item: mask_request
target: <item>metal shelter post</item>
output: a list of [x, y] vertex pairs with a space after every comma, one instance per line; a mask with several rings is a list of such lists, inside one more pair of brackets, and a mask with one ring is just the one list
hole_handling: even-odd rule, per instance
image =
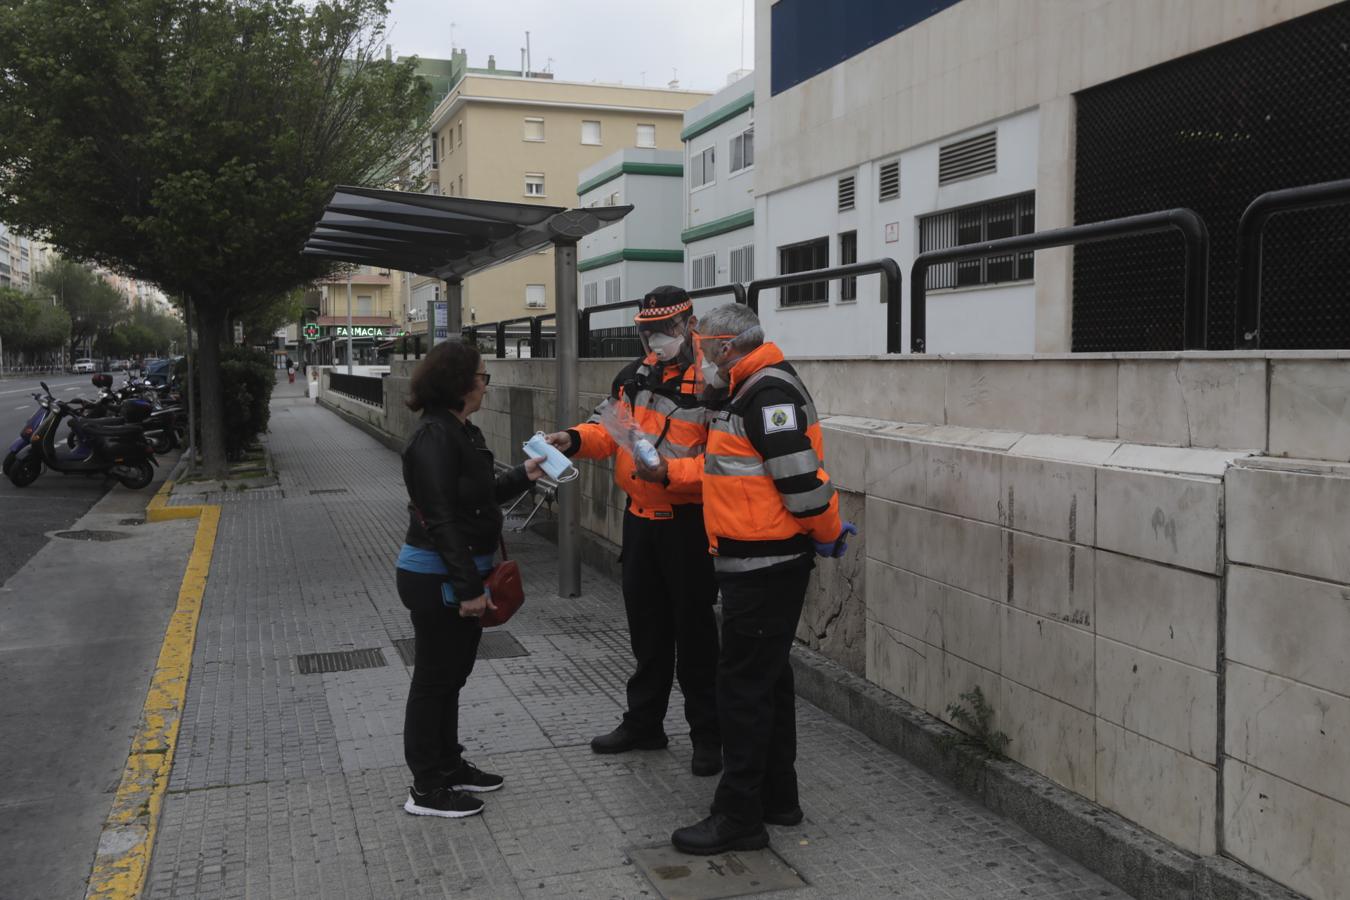
[[[579, 322], [577, 306], [576, 242], [554, 240], [557, 379], [556, 412], [556, 426], [560, 431], [573, 424], [579, 408]], [[565, 597], [579, 596], [581, 592], [580, 526], [579, 517], [580, 496], [577, 481], [558, 486], [558, 507], [559, 595]]]
[[462, 340], [462, 280], [458, 279], [446, 280], [447, 324], [447, 335], [449, 339]]
[[347, 326], [346, 349], [347, 375], [353, 375], [352, 362], [353, 340], [352, 334], [353, 330], [352, 311], [352, 274], [349, 268], [347, 275]]
[[193, 369], [195, 364], [195, 355], [193, 351], [193, 299], [189, 297], [184, 301], [185, 313], [185, 352], [187, 376], [187, 388], [188, 436], [185, 454], [187, 458], [187, 472], [191, 472], [195, 469], [196, 455], [196, 441], [197, 399], [194, 388], [195, 384]]

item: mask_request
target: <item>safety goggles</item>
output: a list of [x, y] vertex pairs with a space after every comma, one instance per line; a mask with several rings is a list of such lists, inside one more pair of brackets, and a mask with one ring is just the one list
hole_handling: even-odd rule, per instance
[[696, 350], [703, 358], [715, 361], [729, 342], [735, 339], [739, 335], [727, 334], [702, 334], [696, 331], [691, 333]]

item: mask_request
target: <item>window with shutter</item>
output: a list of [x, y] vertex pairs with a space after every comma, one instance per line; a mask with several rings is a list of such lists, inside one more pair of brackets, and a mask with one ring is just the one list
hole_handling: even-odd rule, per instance
[[838, 212], [854, 209], [855, 205], [855, 176], [850, 175], [841, 177], [838, 179]]
[[[1031, 233], [1035, 230], [1034, 212], [1035, 198], [1034, 191], [1023, 194], [919, 217], [920, 253]], [[1028, 251], [939, 264], [930, 267], [927, 274], [927, 289], [936, 289], [982, 285], [1034, 278], [1034, 254]]]
[[996, 172], [996, 132], [992, 131], [941, 147], [939, 153], [939, 181], [940, 185]]
[[523, 140], [528, 141], [545, 141], [544, 124], [544, 118], [528, 117], [524, 119]]
[[878, 198], [880, 202], [898, 198], [900, 194], [900, 185], [899, 160], [884, 163], [879, 170], [879, 191]]
[[694, 289], [713, 286], [715, 282], [715, 274], [716, 258], [714, 253], [693, 259], [692, 264], [691, 282]]
[[638, 124], [636, 127], [636, 146], [642, 148], [652, 148], [656, 147], [656, 129], [654, 124]]
[[[857, 263], [857, 231], [851, 231], [839, 234], [839, 255], [838, 264], [842, 265]], [[852, 301], [857, 299], [857, 277], [841, 278], [840, 295], [840, 301]]]
[[598, 296], [598, 290], [599, 286], [598, 282], [590, 282], [583, 285], [583, 307], [591, 307], [597, 305], [599, 301]]
[[597, 120], [582, 120], [581, 143], [588, 145], [597, 145], [601, 144], [601, 123]]
[[620, 302], [622, 300], [621, 281], [621, 276], [615, 276], [605, 280], [605, 303], [612, 303]]
[[749, 245], [732, 250], [730, 256], [730, 282], [746, 284], [754, 279], [753, 245]]
[[[813, 240], [778, 248], [779, 264], [779, 275], [810, 271], [828, 267], [829, 241], [827, 236]], [[828, 281], [820, 281], [783, 287], [780, 294], [780, 305], [785, 307], [828, 301]]]
[[546, 286], [543, 284], [527, 284], [525, 294], [526, 300], [525, 304], [527, 308], [546, 308]]

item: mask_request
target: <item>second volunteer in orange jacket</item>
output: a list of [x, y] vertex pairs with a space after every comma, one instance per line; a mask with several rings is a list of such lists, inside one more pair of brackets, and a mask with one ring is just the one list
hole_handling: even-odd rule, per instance
[[[549, 442], [571, 456], [584, 459], [614, 458], [615, 482], [629, 496], [623, 522], [622, 587], [636, 669], [627, 684], [627, 709], [618, 728], [591, 741], [597, 754], [666, 747], [668, 740], [663, 724], [674, 678], [678, 677], [693, 746], [691, 769], [695, 775], [715, 775], [723, 767], [715, 690], [718, 638], [713, 608], [718, 594], [712, 559], [708, 554], [702, 502], [703, 453], [708, 434], [694, 350], [692, 303], [683, 288], [662, 285], [644, 296], [635, 320], [647, 354], [627, 365], [614, 380], [611, 393], [587, 423], [547, 436]], [[657, 482], [638, 479], [632, 439], [644, 437], [662, 457], [664, 476]]]

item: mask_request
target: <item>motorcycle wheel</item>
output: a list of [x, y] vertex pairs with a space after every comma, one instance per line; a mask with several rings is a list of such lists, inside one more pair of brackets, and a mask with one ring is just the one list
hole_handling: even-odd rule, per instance
[[16, 487], [22, 488], [31, 485], [41, 473], [42, 462], [38, 456], [31, 455], [21, 460], [17, 460], [11, 465], [7, 474], [12, 484]]
[[113, 469], [114, 476], [125, 486], [132, 489], [140, 489], [146, 487], [153, 480], [154, 469], [149, 460], [142, 460], [133, 464], [119, 465]]
[[145, 436], [147, 441], [153, 448], [156, 454], [164, 454], [176, 449], [177, 445], [176, 435], [173, 429], [167, 428], [161, 431], [147, 432]]
[[8, 475], [10, 469], [16, 458], [16, 453], [10, 451], [5, 457], [1, 466], [0, 464], [0, 473]]

